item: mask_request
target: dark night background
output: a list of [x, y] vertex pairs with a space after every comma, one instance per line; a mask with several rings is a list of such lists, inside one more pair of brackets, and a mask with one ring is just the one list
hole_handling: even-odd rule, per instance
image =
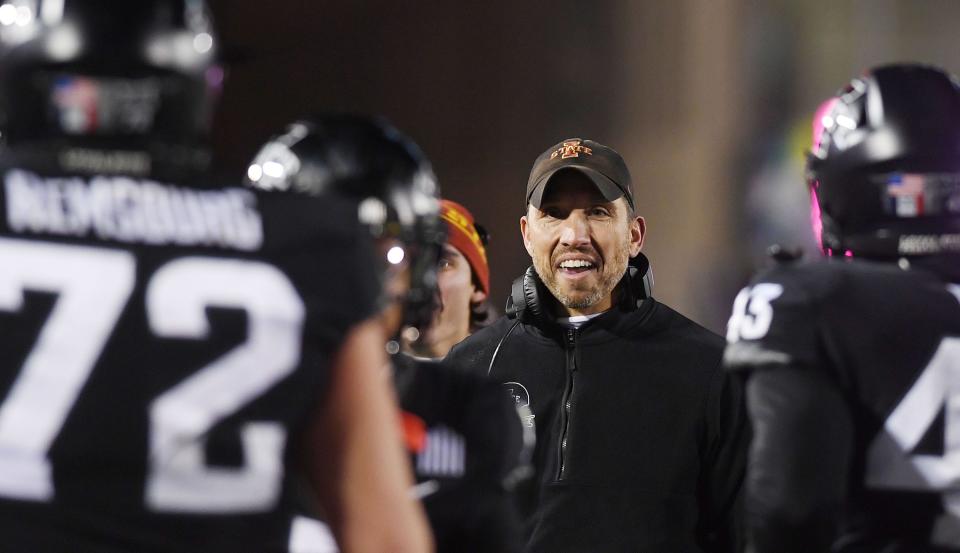
[[802, 153], [809, 140], [809, 119], [818, 103], [867, 66], [886, 61], [927, 61], [954, 71], [960, 68], [954, 25], [960, 15], [960, 1], [854, 0], [826, 3], [785, 0], [755, 1], [739, 0], [488, 2], [427, 1], [209, 0], [230, 62], [214, 138], [219, 170], [239, 179], [260, 143], [299, 115], [321, 111], [350, 111], [384, 115], [420, 144], [433, 162], [444, 196], [464, 203], [491, 232], [490, 254], [494, 303], [502, 307], [512, 281], [529, 263], [517, 230], [525, 183], [533, 159], [554, 142], [574, 136], [594, 139], [620, 150], [632, 170], [639, 211], [647, 218], [648, 236], [644, 249], [655, 267], [657, 297], [716, 331], [722, 331], [733, 295], [756, 265], [769, 241], [806, 244], [806, 198], [802, 177]]

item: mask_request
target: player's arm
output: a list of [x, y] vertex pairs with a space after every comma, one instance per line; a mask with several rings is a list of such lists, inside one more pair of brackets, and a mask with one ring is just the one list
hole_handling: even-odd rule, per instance
[[745, 406], [743, 383], [738, 376], [719, 369], [713, 377], [707, 403], [708, 429], [703, 474], [700, 493], [701, 501], [700, 542], [705, 551], [712, 553], [733, 553], [742, 551], [743, 540], [742, 507], [743, 486], [750, 432]]
[[749, 416], [753, 424], [754, 436], [749, 455], [749, 472], [746, 483], [745, 506], [749, 551], [759, 553], [828, 552], [837, 530], [836, 525], [845, 493], [853, 440], [853, 426], [844, 401], [834, 385], [824, 376], [808, 368], [786, 365], [752, 371], [747, 384], [746, 393]]
[[321, 505], [343, 552], [416, 553], [432, 551], [431, 537], [421, 506], [408, 493], [413, 483], [408, 459], [403, 450], [397, 405], [391, 382], [385, 368], [388, 363], [383, 345], [383, 332], [379, 322], [370, 320], [353, 328], [347, 335], [333, 362], [329, 395], [318, 410], [306, 434], [307, 472], [318, 494]]

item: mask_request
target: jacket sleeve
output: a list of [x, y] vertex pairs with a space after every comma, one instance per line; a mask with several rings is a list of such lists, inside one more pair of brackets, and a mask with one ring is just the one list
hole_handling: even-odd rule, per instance
[[835, 538], [851, 460], [853, 439], [853, 424], [842, 396], [826, 377], [808, 368], [787, 365], [752, 372], [747, 384], [747, 404], [755, 435], [749, 454], [750, 469], [746, 482], [745, 509], [748, 541], [751, 551], [758, 553], [826, 552]]
[[461, 371], [483, 376], [487, 376], [487, 365], [489, 362], [489, 356], [487, 340], [483, 340], [477, 333], [468, 337], [451, 348], [447, 355], [443, 360], [444, 363], [453, 368]]
[[710, 553], [733, 553], [742, 551], [744, 541], [742, 499], [742, 487], [750, 438], [750, 428], [744, 403], [743, 384], [740, 376], [718, 369], [714, 374], [707, 400], [706, 412], [707, 420], [703, 462], [699, 484], [701, 513], [698, 531], [700, 541], [704, 550]]

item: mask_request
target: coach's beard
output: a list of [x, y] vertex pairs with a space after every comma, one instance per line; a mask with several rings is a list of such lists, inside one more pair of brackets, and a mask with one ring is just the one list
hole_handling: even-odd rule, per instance
[[623, 277], [626, 271], [630, 255], [630, 244], [629, 239], [625, 239], [616, 249], [610, 259], [605, 259], [602, 273], [596, 286], [591, 290], [573, 294], [563, 291], [560, 286], [556, 271], [556, 265], [550, 258], [548, 266], [544, 266], [543, 260], [536, 256], [533, 260], [534, 268], [541, 280], [557, 301], [568, 309], [580, 310], [594, 306], [612, 293], [614, 289]]

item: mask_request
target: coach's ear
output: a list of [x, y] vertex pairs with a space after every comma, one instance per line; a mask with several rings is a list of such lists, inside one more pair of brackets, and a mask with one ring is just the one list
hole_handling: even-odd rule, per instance
[[645, 219], [640, 216], [634, 216], [630, 222], [630, 256], [633, 257], [640, 253], [646, 236]]
[[532, 246], [529, 237], [529, 222], [526, 214], [520, 218], [520, 230], [525, 249], [530, 257], [532, 258], [533, 256]]

